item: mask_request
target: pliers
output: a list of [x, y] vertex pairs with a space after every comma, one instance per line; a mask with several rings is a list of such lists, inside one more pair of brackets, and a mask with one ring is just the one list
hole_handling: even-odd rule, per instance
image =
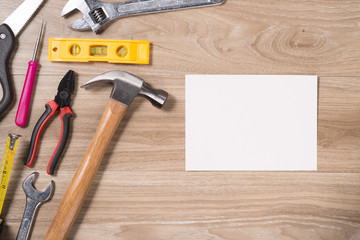
[[36, 124], [32, 133], [30, 144], [29, 152], [26, 160], [24, 164], [27, 166], [31, 166], [33, 164], [40, 136], [43, 129], [48, 120], [60, 109], [61, 131], [60, 138], [53, 154], [48, 165], [47, 172], [48, 174], [53, 175], [55, 167], [64, 148], [68, 137], [70, 119], [73, 115], [73, 114], [69, 106], [71, 100], [71, 96], [74, 90], [74, 72], [70, 69], [63, 78], [59, 84], [58, 89], [57, 96], [56, 94], [55, 99], [45, 104], [46, 109]]

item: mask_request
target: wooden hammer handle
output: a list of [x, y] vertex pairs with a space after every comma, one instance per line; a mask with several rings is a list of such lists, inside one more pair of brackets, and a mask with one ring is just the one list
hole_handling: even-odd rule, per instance
[[67, 190], [58, 209], [49, 229], [44, 239], [47, 240], [65, 240], [77, 215], [80, 210], [88, 192], [107, 148], [124, 115], [127, 106], [124, 105], [112, 99], [111, 98], [107, 105], [98, 128], [88, 149]]

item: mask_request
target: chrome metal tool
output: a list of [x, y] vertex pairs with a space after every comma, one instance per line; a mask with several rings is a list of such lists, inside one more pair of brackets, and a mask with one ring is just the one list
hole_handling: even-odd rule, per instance
[[9, 61], [15, 46], [15, 38], [21, 30], [31, 17], [36, 11], [44, 0], [25, 0], [0, 26], [0, 83], [3, 90], [3, 94], [2, 98], [0, 102], [0, 114], [4, 112], [10, 105], [13, 99], [13, 92], [12, 87], [10, 82], [9, 65]]
[[122, 17], [160, 12], [191, 8], [218, 5], [224, 2], [226, 0], [134, 0], [117, 3], [107, 3], [95, 0], [69, 0], [62, 11], [61, 16], [64, 16], [76, 9], [83, 13], [83, 18], [81, 18], [72, 23], [69, 27], [75, 30], [83, 31], [92, 29], [93, 32], [97, 32], [107, 23], [114, 19]]
[[35, 178], [39, 174], [36, 172], [34, 172], [25, 179], [23, 183], [23, 189], [26, 195], [26, 205], [23, 217], [22, 222], [19, 229], [16, 240], [24, 240], [28, 239], [36, 211], [41, 204], [49, 200], [54, 190], [54, 181], [51, 181], [45, 191], [41, 192], [35, 189], [33, 185]]

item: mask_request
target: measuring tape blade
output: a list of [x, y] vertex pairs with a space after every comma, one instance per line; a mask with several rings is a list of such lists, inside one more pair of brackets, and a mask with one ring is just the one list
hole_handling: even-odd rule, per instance
[[11, 132], [8, 136], [7, 143], [5, 148], [5, 152], [3, 157], [0, 169], [0, 215], [2, 210], [8, 185], [13, 164], [14, 158], [15, 153], [17, 148], [18, 140], [21, 136], [16, 134], [11, 134]]

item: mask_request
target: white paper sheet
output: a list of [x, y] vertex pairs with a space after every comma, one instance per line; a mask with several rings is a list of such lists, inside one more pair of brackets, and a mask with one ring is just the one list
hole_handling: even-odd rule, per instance
[[186, 171], [217, 170], [247, 170], [272, 171], [277, 170], [281, 171], [296, 170], [317, 170], [317, 107], [318, 81], [316, 76], [256, 75], [186, 75]]

